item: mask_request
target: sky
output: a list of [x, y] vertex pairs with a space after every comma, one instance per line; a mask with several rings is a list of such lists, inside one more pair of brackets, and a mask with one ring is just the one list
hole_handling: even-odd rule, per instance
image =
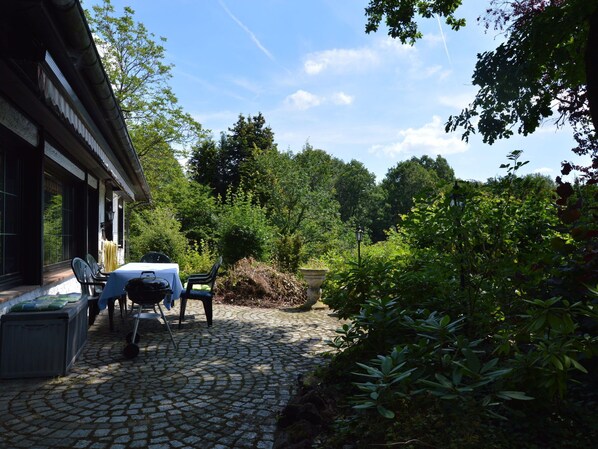
[[[166, 62], [173, 64], [171, 84], [182, 108], [212, 133], [215, 140], [235, 124], [241, 114], [254, 116], [261, 113], [272, 130], [279, 150], [298, 153], [308, 144], [346, 162], [358, 160], [381, 181], [389, 169], [412, 157], [443, 155], [461, 180], [482, 180], [506, 174], [499, 166], [508, 162], [507, 155], [514, 150], [523, 150], [522, 161], [530, 161], [520, 173], [541, 173], [553, 178], [558, 175], [562, 160], [580, 161], [571, 151], [574, 144], [570, 128], [558, 129], [550, 120], [531, 136], [510, 138], [487, 146], [478, 135], [464, 143], [459, 132], [448, 134], [443, 131], [448, 117], [457, 114], [473, 100], [476, 90], [471, 81], [477, 54], [494, 49], [503, 37], [496, 32], [487, 32], [477, 21], [489, 2], [478, 0], [464, 0], [457, 15], [467, 19], [467, 26], [456, 33], [435, 18], [420, 21], [424, 37], [413, 46], [404, 45], [388, 36], [384, 25], [377, 33], [365, 34], [367, 0], [111, 0], [119, 15], [125, 5], [134, 9], [136, 20], [143, 23], [151, 33], [165, 38]], [[100, 0], [85, 0], [82, 6], [89, 8]]]

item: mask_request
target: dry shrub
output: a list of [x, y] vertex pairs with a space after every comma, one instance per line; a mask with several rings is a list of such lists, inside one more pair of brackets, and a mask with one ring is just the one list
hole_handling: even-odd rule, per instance
[[295, 307], [304, 304], [306, 297], [306, 285], [292, 274], [280, 272], [270, 265], [256, 261], [251, 258], [244, 258], [235, 263], [217, 283], [217, 296], [223, 303], [255, 307], [275, 308], [284, 307]]

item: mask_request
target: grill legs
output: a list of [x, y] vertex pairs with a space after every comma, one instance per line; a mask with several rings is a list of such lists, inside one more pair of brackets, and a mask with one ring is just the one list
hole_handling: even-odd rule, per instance
[[[137, 311], [133, 306], [134, 316], [135, 320], [132, 335], [128, 336], [127, 337], [128, 344], [123, 351], [125, 357], [130, 359], [136, 357], [139, 352], [139, 348], [137, 344], [139, 341], [139, 335], [137, 334], [139, 322], [140, 319], [158, 318], [158, 314], [154, 313], [142, 313], [143, 304], [137, 304]], [[168, 331], [170, 338], [175, 349], [178, 349], [178, 346], [174, 339], [171, 329], [160, 304], [156, 304]]]

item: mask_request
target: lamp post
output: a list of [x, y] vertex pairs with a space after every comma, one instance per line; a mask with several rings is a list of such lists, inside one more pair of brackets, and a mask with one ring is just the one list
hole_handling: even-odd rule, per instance
[[361, 259], [360, 250], [361, 242], [363, 238], [363, 230], [361, 226], [358, 226], [355, 232], [357, 242], [358, 256], [358, 264], [360, 267], [361, 263]]

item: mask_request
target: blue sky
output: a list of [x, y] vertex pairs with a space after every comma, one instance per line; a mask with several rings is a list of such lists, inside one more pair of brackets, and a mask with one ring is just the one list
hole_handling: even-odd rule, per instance
[[[530, 160], [525, 172], [538, 172], [556, 177], [562, 160], [577, 161], [572, 152], [573, 140], [569, 129], [557, 130], [552, 122], [548, 122], [532, 136], [511, 138], [488, 147], [477, 136], [465, 144], [458, 133], [445, 134], [444, 124], [449, 116], [456, 114], [473, 99], [475, 89], [470, 82], [477, 54], [495, 48], [502, 37], [495, 32], [487, 33], [476, 21], [489, 2], [477, 0], [466, 0], [458, 12], [469, 21], [467, 27], [456, 33], [433, 18], [422, 22], [424, 38], [411, 47], [389, 38], [382, 27], [377, 33], [368, 35], [364, 32], [366, 0], [111, 0], [120, 15], [124, 5], [134, 8], [136, 20], [143, 22], [150, 32], [166, 38], [167, 62], [174, 64], [172, 86], [183, 108], [214, 134], [215, 139], [235, 123], [240, 115], [256, 115], [261, 112], [274, 133], [279, 150], [300, 152], [306, 142], [347, 162], [353, 159], [360, 161], [381, 180], [389, 168], [413, 156], [440, 154], [447, 159], [459, 178], [482, 180], [505, 173], [499, 167], [511, 150], [524, 149], [522, 160]], [[89, 8], [99, 0], [86, 0], [83, 7]]]

